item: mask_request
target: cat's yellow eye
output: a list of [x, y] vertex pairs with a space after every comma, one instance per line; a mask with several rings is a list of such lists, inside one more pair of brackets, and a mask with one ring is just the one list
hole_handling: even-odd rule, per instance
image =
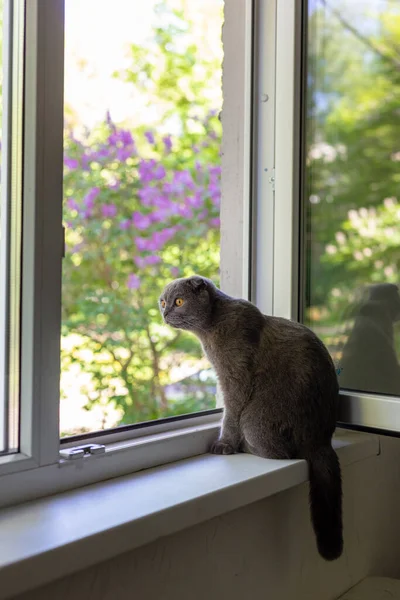
[[181, 307], [183, 305], [184, 301], [182, 298], [177, 298], [175, 301], [176, 306]]
[[160, 304], [162, 308], [165, 308], [166, 304], [166, 301], [165, 300], [161, 300]]

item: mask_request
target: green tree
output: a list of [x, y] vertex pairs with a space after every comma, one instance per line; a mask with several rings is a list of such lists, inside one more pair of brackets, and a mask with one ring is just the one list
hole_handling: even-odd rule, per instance
[[77, 140], [68, 124], [65, 136], [65, 213], [67, 251], [64, 263], [63, 312], [63, 371], [76, 364], [92, 376], [86, 390], [89, 399], [87, 409], [99, 403], [106, 407], [115, 405], [123, 411], [122, 423], [131, 423], [212, 407], [215, 401], [209, 381], [186, 382], [187, 394], [169, 403], [166, 390], [171, 382], [170, 371], [182, 362], [198, 362], [201, 356], [200, 346], [191, 336], [162, 327], [158, 309], [158, 295], [168, 280], [198, 272], [218, 282], [219, 262], [220, 149], [221, 127], [216, 108], [210, 105], [205, 91], [210, 82], [204, 77], [197, 79], [192, 75], [194, 60], [201, 66], [203, 73], [220, 72], [221, 65], [203, 60], [196, 47], [179, 43], [179, 36], [188, 37], [187, 23], [176, 12], [173, 25], [155, 30], [155, 43], [149, 50], [131, 46], [132, 66], [124, 73], [117, 73], [139, 92], [147, 94], [149, 105], [159, 99], [161, 104], [158, 132], [139, 125], [132, 131], [130, 127], [115, 124], [108, 115], [104, 123]]
[[[373, 16], [374, 32], [370, 34], [368, 27], [358, 29], [344, 17], [346, 13], [333, 3], [322, 2], [330, 18], [319, 8], [312, 16], [310, 53], [309, 134], [307, 153], [308, 168], [307, 194], [315, 196], [309, 206], [309, 220], [308, 241], [311, 252], [309, 268], [312, 274], [313, 289], [308, 291], [311, 306], [326, 305], [332, 290], [353, 288], [379, 279], [383, 281], [388, 279], [384, 269], [377, 269], [381, 259], [369, 250], [371, 237], [363, 229], [358, 232], [358, 243], [353, 230], [353, 253], [342, 254], [350, 241], [343, 242], [343, 235], [350, 230], [355, 214], [382, 214], [389, 210], [384, 199], [399, 197], [400, 124], [398, 109], [400, 102], [400, 16], [398, 4], [388, 2], [386, 12], [377, 17]], [[395, 247], [388, 243], [381, 249], [392, 266], [398, 261]], [[383, 239], [378, 227], [375, 234], [383, 246]], [[364, 259], [360, 261], [358, 251], [364, 246]], [[356, 24], [362, 21], [360, 14]]]

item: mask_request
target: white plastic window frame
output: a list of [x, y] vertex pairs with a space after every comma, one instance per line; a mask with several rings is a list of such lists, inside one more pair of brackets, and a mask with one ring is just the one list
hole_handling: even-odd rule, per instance
[[[268, 140], [268, 111], [274, 111], [274, 157], [271, 158], [271, 145], [261, 139], [256, 164], [258, 191], [256, 203], [261, 216], [257, 224], [257, 274], [252, 296], [268, 314], [299, 320], [304, 282], [302, 267], [301, 229], [302, 148], [302, 127], [304, 123], [303, 110], [306, 89], [301, 89], [305, 81], [303, 57], [306, 47], [307, 0], [269, 0], [266, 10], [276, 17], [275, 60], [275, 87], [274, 108], [268, 106], [269, 102], [259, 101], [259, 129], [264, 140]], [[341, 390], [338, 420], [339, 425], [363, 430], [397, 434], [400, 432], [400, 398]], [[261, 72], [258, 94], [268, 94], [272, 86], [271, 65], [269, 71]], [[275, 168], [272, 192], [265, 168], [272, 164]], [[269, 287], [265, 273], [269, 273], [273, 284]]]
[[[60, 460], [59, 415], [60, 346], [61, 320], [61, 277], [63, 248], [62, 211], [63, 154], [64, 14], [64, 0], [29, 0], [26, 4], [25, 42], [23, 203], [23, 236], [21, 395], [20, 452], [0, 459], [0, 507], [6, 506], [203, 453], [207, 450], [219, 427], [221, 414], [193, 415], [187, 419], [156, 423], [146, 427], [110, 431], [98, 438], [90, 436], [89, 443], [100, 442], [106, 446], [106, 453], [72, 461]], [[253, 0], [226, 0], [223, 34], [224, 55], [223, 76], [223, 110], [221, 240], [221, 285], [230, 294], [248, 297], [250, 248], [250, 191]], [[63, 449], [77, 443], [72, 441], [63, 445]]]
[[19, 341], [20, 319], [21, 219], [21, 208], [22, 114], [19, 99], [22, 95], [23, 71], [22, 57], [23, 51], [23, 2], [12, 3], [7, 1], [3, 5], [3, 39], [2, 58], [3, 62], [2, 111], [1, 195], [0, 274], [0, 373], [5, 374], [2, 378], [0, 392], [0, 453], [7, 454], [16, 450], [19, 444]]

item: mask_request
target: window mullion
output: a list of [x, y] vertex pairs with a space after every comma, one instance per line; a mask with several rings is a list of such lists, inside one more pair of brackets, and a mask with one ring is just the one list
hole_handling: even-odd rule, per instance
[[222, 145], [222, 165], [221, 240], [221, 287], [225, 292], [238, 297], [249, 297], [250, 212], [251, 133], [252, 91], [251, 87], [252, 71], [253, 7], [253, 0], [225, 2], [224, 13], [225, 17], [223, 31], [224, 62], [223, 67], [223, 93], [224, 101], [222, 115], [223, 132]]
[[1, 334], [0, 343], [0, 373], [3, 374], [0, 395], [0, 452], [8, 451], [7, 436], [9, 378], [8, 374], [9, 370], [8, 350], [9, 344], [9, 326], [8, 322], [9, 308], [9, 287], [10, 275], [9, 271], [10, 251], [10, 217], [9, 202], [11, 187], [11, 143], [12, 121], [11, 111], [12, 101], [11, 95], [12, 83], [12, 56], [13, 34], [12, 5], [11, 1], [5, 1], [3, 9], [3, 47], [2, 51], [3, 69], [2, 103], [1, 176], [1, 192], [0, 275], [0, 330]]
[[53, 0], [49, 2], [30, 0], [26, 7], [26, 55], [24, 112], [24, 220], [22, 319], [22, 391], [21, 450], [36, 459], [39, 464], [48, 464], [58, 460], [59, 444], [59, 390], [60, 366], [61, 288], [62, 246], [63, 123], [64, 42], [64, 0]]
[[257, 25], [255, 48], [255, 65], [254, 106], [255, 116], [253, 128], [255, 159], [253, 217], [253, 229], [254, 233], [253, 248], [254, 259], [252, 268], [253, 274], [252, 299], [265, 314], [273, 314], [274, 231], [274, 205], [275, 201], [274, 184], [275, 149], [275, 85], [276, 75], [275, 71], [276, 53], [276, 1], [264, 0], [257, 4], [257, 15], [255, 21]]
[[299, 269], [298, 253], [299, 215], [299, 150], [300, 98], [301, 40], [301, 3], [294, 0], [277, 0], [276, 39], [276, 103], [275, 168], [274, 252], [274, 284], [273, 315], [296, 319], [298, 318], [298, 291]]

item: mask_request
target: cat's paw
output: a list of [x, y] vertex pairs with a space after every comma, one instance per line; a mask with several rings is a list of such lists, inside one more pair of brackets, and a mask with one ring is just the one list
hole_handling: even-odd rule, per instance
[[234, 447], [230, 444], [221, 440], [217, 440], [217, 441], [213, 443], [210, 449], [211, 454], [226, 455], [230, 455], [235, 453], [236, 451]]

